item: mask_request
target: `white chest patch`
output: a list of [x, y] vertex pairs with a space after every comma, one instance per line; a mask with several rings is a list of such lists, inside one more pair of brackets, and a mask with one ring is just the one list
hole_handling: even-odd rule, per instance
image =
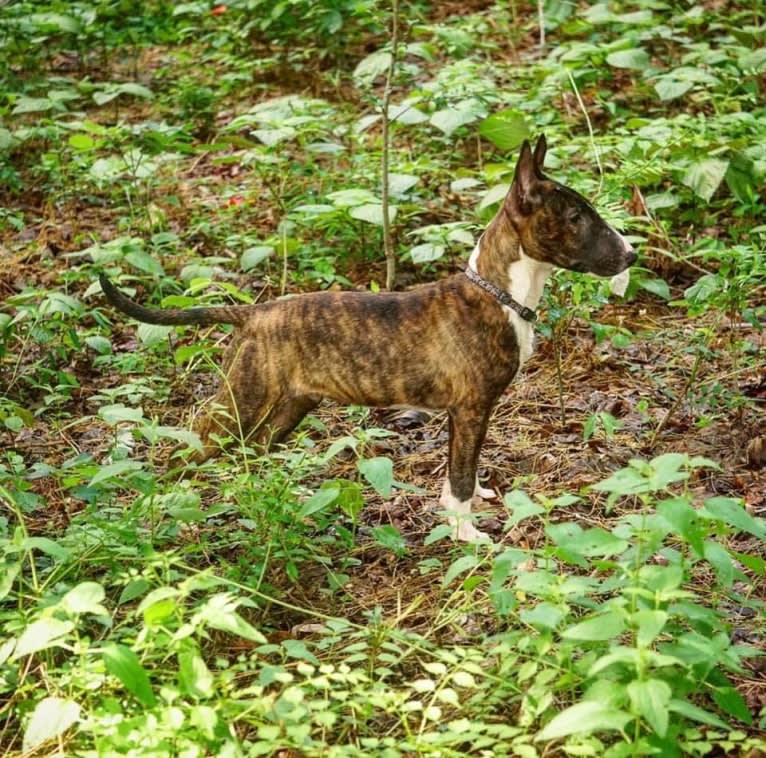
[[535, 337], [533, 324], [525, 320], [517, 313], [508, 306], [503, 306], [504, 311], [507, 313], [509, 321], [515, 331], [519, 348], [519, 370], [533, 354]]
[[[509, 292], [516, 301], [529, 308], [535, 310], [539, 304], [544, 289], [545, 283], [553, 268], [551, 264], [540, 262], [526, 255], [521, 247], [519, 247], [519, 259], [511, 263], [508, 268]], [[533, 324], [525, 320], [511, 308], [503, 306], [516, 333], [519, 346], [519, 367], [523, 366], [533, 353], [535, 334]]]

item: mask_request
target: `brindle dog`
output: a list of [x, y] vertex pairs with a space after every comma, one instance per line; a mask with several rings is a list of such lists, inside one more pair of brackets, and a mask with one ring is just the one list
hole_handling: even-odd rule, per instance
[[168, 325], [231, 323], [237, 328], [225, 359], [225, 379], [209, 410], [194, 424], [205, 448], [195, 459], [204, 460], [219, 450], [211, 435], [244, 437], [263, 450], [281, 441], [325, 397], [341, 403], [381, 407], [404, 406], [449, 412], [449, 467], [440, 502], [461, 541], [485, 537], [472, 524], [470, 512], [472, 496], [489, 497], [495, 494], [478, 486], [476, 465], [491, 413], [499, 397], [532, 352], [534, 311], [541, 297], [545, 281], [554, 266], [606, 276], [619, 274], [637, 259], [631, 245], [601, 218], [587, 199], [542, 174], [547, 142], [541, 135], [533, 153], [528, 142], [523, 143], [510, 191], [471, 255], [468, 270], [438, 282], [400, 293], [322, 292], [257, 305], [163, 310], [150, 310], [126, 298], [103, 274], [100, 280], [104, 295], [114, 307], [143, 322]]

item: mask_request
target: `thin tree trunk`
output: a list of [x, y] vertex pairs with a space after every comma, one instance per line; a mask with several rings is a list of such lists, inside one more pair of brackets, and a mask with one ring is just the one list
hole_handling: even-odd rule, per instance
[[399, 0], [392, 0], [392, 11], [391, 58], [386, 78], [382, 107], [382, 116], [383, 120], [382, 135], [383, 142], [381, 168], [384, 248], [386, 261], [386, 289], [390, 290], [394, 289], [396, 277], [396, 252], [392, 235], [389, 213], [389, 179], [390, 133], [389, 109], [393, 79], [397, 61], [399, 38]]

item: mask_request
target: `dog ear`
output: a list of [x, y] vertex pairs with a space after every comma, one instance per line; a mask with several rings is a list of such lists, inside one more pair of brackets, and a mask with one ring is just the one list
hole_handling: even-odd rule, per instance
[[545, 158], [547, 150], [547, 142], [544, 134], [540, 134], [534, 150], [534, 156], [533, 154], [535, 168], [539, 177], [542, 178]]
[[537, 185], [538, 179], [534, 157], [529, 143], [526, 139], [522, 145], [520, 155], [516, 165], [513, 183], [506, 197], [505, 204], [512, 218], [529, 215], [538, 199]]

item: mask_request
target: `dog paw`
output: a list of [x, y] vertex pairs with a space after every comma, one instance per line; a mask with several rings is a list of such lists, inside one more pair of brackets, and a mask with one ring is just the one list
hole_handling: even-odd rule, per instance
[[494, 490], [489, 488], [482, 487], [477, 484], [474, 492], [474, 496], [480, 498], [484, 500], [491, 500], [496, 498], [497, 496]]
[[472, 523], [466, 521], [462, 521], [455, 526], [455, 536], [458, 541], [467, 542], [471, 542], [483, 540], [491, 540], [488, 534], [477, 529]]

